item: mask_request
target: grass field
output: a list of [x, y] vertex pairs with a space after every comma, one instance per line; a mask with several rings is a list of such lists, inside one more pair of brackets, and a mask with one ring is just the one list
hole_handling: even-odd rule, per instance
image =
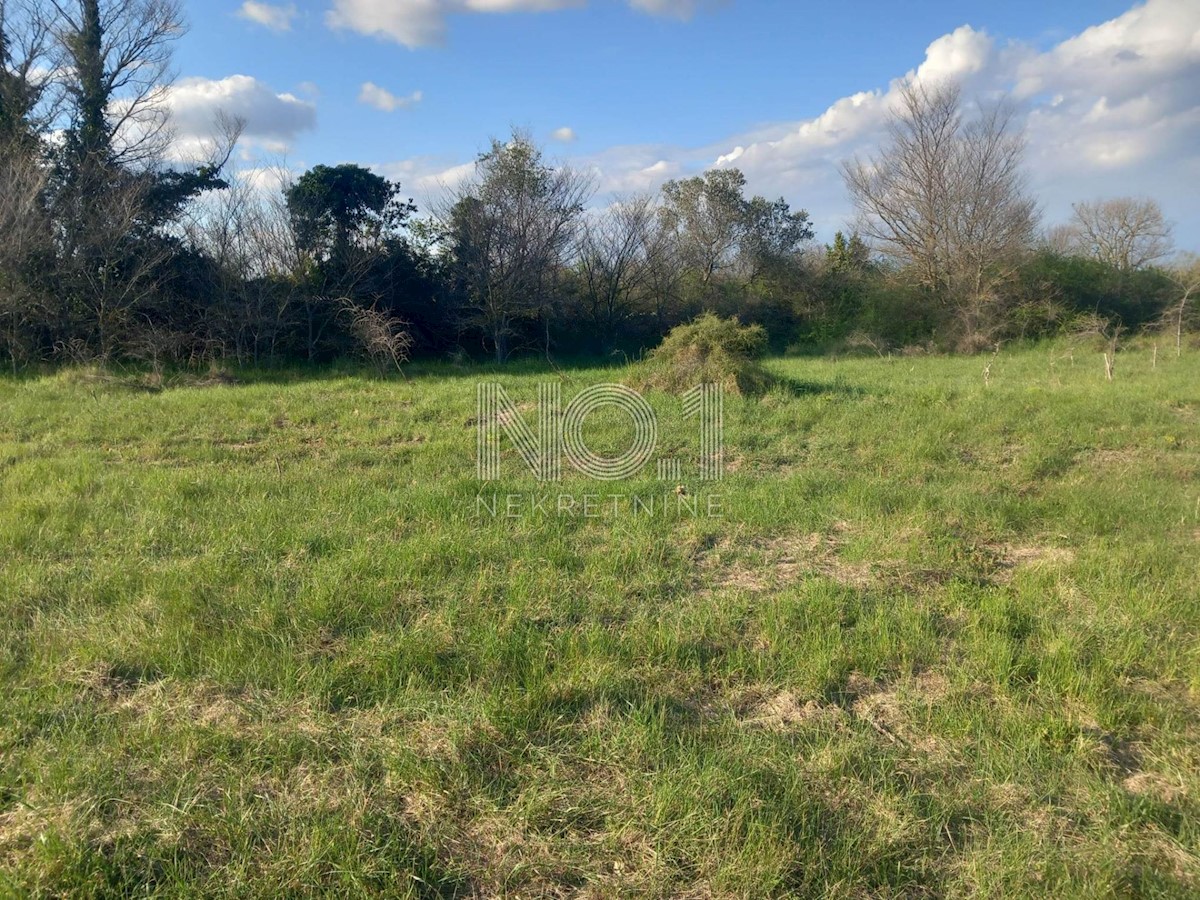
[[[602, 487], [570, 472], [553, 493], [615, 492], [663, 497], [671, 514], [640, 515], [619, 499], [596, 515], [481, 512], [479, 494], [545, 494], [508, 451], [501, 483], [481, 487], [475, 472], [475, 383], [495, 378], [527, 409], [541, 380], [563, 379], [565, 396], [624, 371], [417, 367], [394, 381], [353, 373], [237, 373], [238, 384], [146, 386], [145, 379], [72, 371], [0, 383], [0, 891], [33, 895], [665, 897], [1196, 896], [1200, 871], [1200, 354], [1122, 353], [1110, 384], [1098, 353], [1044, 346], [1000, 355], [984, 384], [984, 357], [769, 361], [789, 382], [758, 399], [726, 398], [727, 477], [720, 483], [638, 481]], [[673, 398], [655, 396], [672, 450], [691, 452]], [[599, 416], [594, 445], [617, 447], [623, 426]]]

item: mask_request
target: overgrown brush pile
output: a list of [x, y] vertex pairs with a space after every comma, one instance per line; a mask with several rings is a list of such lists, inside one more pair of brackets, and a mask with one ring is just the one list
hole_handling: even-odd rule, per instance
[[758, 362], [767, 353], [768, 339], [766, 331], [759, 325], [742, 326], [736, 318], [723, 319], [711, 313], [705, 313], [691, 322], [674, 328], [657, 348], [651, 352], [636, 374], [635, 383], [638, 388], [681, 393], [700, 384], [722, 384], [726, 390], [739, 395], [762, 394], [770, 387], [774, 379]]

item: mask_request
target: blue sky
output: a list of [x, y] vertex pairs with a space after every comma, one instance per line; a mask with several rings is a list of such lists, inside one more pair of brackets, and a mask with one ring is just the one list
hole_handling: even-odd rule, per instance
[[601, 194], [654, 188], [665, 178], [701, 170], [718, 162], [744, 168], [753, 189], [810, 209], [824, 237], [851, 215], [837, 173], [837, 161], [877, 144], [897, 79], [907, 76], [960, 79], [971, 97], [1013, 92], [1029, 129], [1031, 183], [1043, 200], [1048, 224], [1066, 217], [1071, 200], [1130, 193], [1155, 195], [1175, 223], [1181, 246], [1200, 246], [1196, 183], [1200, 181], [1200, 0], [1154, 0], [1142, 6], [1119, 2], [863, 3], [852, 4], [716, 0], [188, 0], [189, 33], [177, 47], [175, 105], [182, 142], [200, 137], [218, 107], [248, 119], [242, 165], [251, 169], [282, 157], [296, 170], [321, 162], [357, 161], [398, 179], [422, 202], [462, 175], [477, 152], [513, 126], [528, 128], [555, 156], [595, 171]]

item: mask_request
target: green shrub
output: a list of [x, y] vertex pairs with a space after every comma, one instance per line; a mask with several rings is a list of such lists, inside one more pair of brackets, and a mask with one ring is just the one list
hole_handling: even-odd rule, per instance
[[768, 334], [760, 325], [743, 326], [734, 318], [723, 319], [711, 313], [705, 313], [694, 320], [671, 330], [660, 345], [649, 354], [636, 376], [637, 385], [643, 389], [655, 389], [678, 393], [704, 383], [722, 384], [728, 391], [739, 394], [757, 394], [769, 389], [773, 378], [758, 362], [768, 351]]

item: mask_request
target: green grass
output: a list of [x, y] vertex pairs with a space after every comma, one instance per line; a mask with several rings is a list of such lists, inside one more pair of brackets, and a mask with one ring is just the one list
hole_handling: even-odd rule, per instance
[[[476, 382], [497, 377], [517, 402], [532, 403], [538, 381], [562, 376], [567, 399], [586, 384], [622, 378], [623, 371], [414, 367], [406, 379], [382, 381], [354, 373], [238, 373], [240, 384], [143, 389], [142, 380], [69, 372], [0, 383], [0, 894], [124, 896], [783, 896], [1196, 896], [1200, 875], [1200, 357], [1124, 353], [1110, 385], [1098, 354], [1043, 347], [1000, 355], [985, 386], [982, 359], [769, 360], [788, 385], [759, 398], [725, 400], [730, 474], [718, 485], [683, 477], [685, 498], [721, 497], [722, 516], [634, 516], [627, 506], [597, 517], [478, 514], [473, 420]], [[570, 472], [553, 492], [675, 495], [675, 483], [598, 485]], [[673, 399], [657, 395], [667, 448], [686, 453], [691, 444]], [[504, 479], [485, 493], [545, 493], [506, 452]], [[621, 422], [597, 419], [595, 447], [617, 446]]]

